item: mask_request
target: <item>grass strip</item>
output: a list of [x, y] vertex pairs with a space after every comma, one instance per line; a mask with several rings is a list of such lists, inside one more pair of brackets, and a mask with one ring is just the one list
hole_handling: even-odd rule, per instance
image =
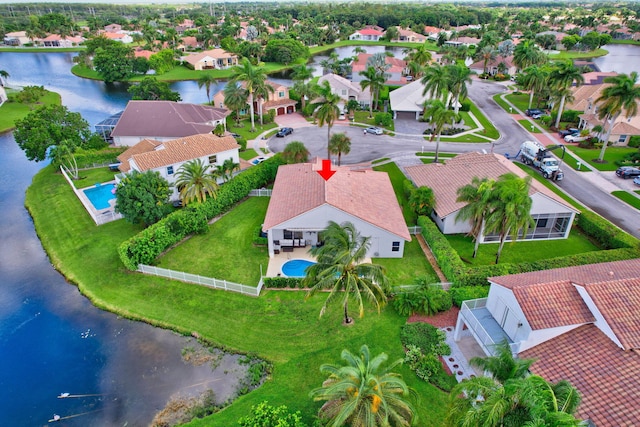
[[258, 154], [254, 149], [250, 148], [246, 149], [246, 150], [239, 153], [239, 157], [244, 160], [248, 160], [253, 159], [253, 158], [258, 156]]
[[536, 125], [532, 124], [529, 120], [525, 119], [521, 119], [517, 121], [524, 127], [524, 129], [531, 133], [542, 133], [542, 130]]
[[593, 160], [598, 159], [600, 153], [600, 149], [587, 149], [574, 146], [567, 146], [567, 148], [573, 152], [585, 162], [589, 163], [594, 168], [600, 171], [615, 171], [619, 166], [615, 163], [621, 161], [629, 154], [636, 152], [638, 148], [620, 147], [608, 147], [605, 151], [604, 159], [606, 163], [600, 163]]
[[38, 103], [33, 106], [20, 103], [15, 100], [18, 92], [14, 91], [7, 91], [8, 100], [0, 108], [0, 132], [5, 132], [15, 129], [15, 121], [22, 119], [38, 107], [47, 105], [61, 105], [61, 97], [58, 93], [47, 91], [45, 95], [40, 99]]
[[409, 203], [404, 193], [404, 182], [407, 178], [393, 161], [373, 168], [374, 170], [386, 172], [389, 176], [400, 207], [401, 207], [406, 224], [411, 225], [415, 225], [417, 222], [417, 216], [414, 210], [409, 205]]
[[[484, 130], [479, 132], [484, 136], [488, 138], [497, 139], [501, 136], [499, 132], [491, 122], [480, 110], [474, 103], [471, 103], [470, 112], [474, 114], [479, 123], [484, 127]], [[460, 142], [466, 142], [465, 140]]]
[[640, 210], [640, 198], [629, 193], [629, 192], [620, 190], [622, 191], [615, 191], [611, 193], [613, 195], [624, 202], [636, 209]]
[[550, 181], [542, 177], [539, 172], [535, 170], [528, 166], [518, 162], [513, 163], [518, 166], [528, 174], [548, 188], [561, 198], [566, 201], [578, 210], [583, 211], [585, 207], [576, 202], [576, 201], [561, 191]]

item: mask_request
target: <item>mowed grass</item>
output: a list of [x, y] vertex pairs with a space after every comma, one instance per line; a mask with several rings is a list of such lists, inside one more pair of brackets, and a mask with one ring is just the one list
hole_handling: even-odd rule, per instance
[[[550, 241], [528, 241], [506, 242], [501, 255], [500, 263], [512, 263], [529, 262], [601, 250], [596, 246], [584, 234], [574, 228], [571, 232], [569, 238]], [[480, 244], [476, 259], [472, 258], [474, 245], [473, 238], [462, 234], [455, 235], [444, 235], [460, 256], [468, 265], [475, 266], [494, 264], [499, 244], [495, 243]]]
[[61, 101], [61, 96], [57, 93], [47, 91], [45, 95], [34, 105], [30, 106], [25, 104], [19, 103], [15, 101], [18, 92], [8, 90], [7, 93], [9, 100], [0, 107], [0, 132], [5, 132], [15, 128], [15, 121], [23, 118], [36, 109], [45, 105], [60, 105]]
[[250, 286], [257, 286], [260, 279], [260, 265], [266, 271], [269, 259], [267, 248], [254, 246], [252, 242], [256, 230], [263, 223], [270, 198], [264, 197], [250, 197], [217, 221], [210, 225], [207, 233], [193, 236], [168, 252], [158, 259], [157, 265], [161, 267], [219, 279], [223, 279]]
[[611, 194], [628, 204], [634, 208], [640, 210], [640, 198], [639, 198], [628, 192], [624, 191], [615, 191], [611, 193]]
[[394, 162], [390, 162], [380, 166], [375, 166], [373, 169], [377, 171], [382, 171], [387, 173], [390, 179], [399, 204], [402, 210], [406, 224], [411, 225], [415, 225], [417, 222], [417, 215], [409, 205], [408, 201], [404, 194], [404, 182], [406, 178], [402, 172]]
[[474, 103], [471, 103], [470, 113], [473, 113], [476, 118], [479, 122], [484, 128], [484, 130], [477, 133], [488, 138], [497, 139], [501, 136], [499, 132], [492, 123], [480, 110]]
[[254, 149], [250, 148], [239, 153], [239, 157], [244, 160], [250, 160], [258, 156], [258, 154]]
[[536, 124], [532, 124], [529, 120], [525, 119], [518, 120], [518, 122], [523, 126], [526, 131], [533, 133], [542, 133], [542, 130]]
[[[258, 389], [242, 397], [220, 413], [191, 423], [192, 426], [232, 426], [255, 405], [265, 400], [276, 406], [285, 404], [294, 411], [300, 410], [309, 425], [322, 404], [311, 401], [308, 395], [312, 389], [321, 385], [326, 376], [320, 373], [319, 366], [325, 363], [340, 363], [340, 352], [345, 348], [356, 353], [362, 344], [368, 344], [373, 354], [386, 352], [391, 362], [403, 357], [403, 349], [399, 339], [399, 327], [407, 321], [388, 306], [379, 314], [367, 305], [364, 319], [356, 319], [354, 326], [342, 327], [342, 308], [333, 304], [322, 318], [317, 317], [326, 295], [321, 293], [305, 301], [304, 292], [268, 291], [256, 298], [127, 271], [119, 260], [117, 248], [120, 243], [136, 234], [141, 229], [122, 220], [99, 226], [95, 225], [60, 174], [55, 174], [50, 165], [36, 175], [27, 193], [26, 204], [33, 217], [37, 231], [54, 267], [60, 271], [97, 306], [127, 318], [140, 320], [185, 334], [196, 333], [210, 343], [243, 353], [252, 353], [271, 362], [273, 369], [267, 382]], [[418, 379], [407, 367], [397, 368], [411, 388], [415, 389], [420, 397], [417, 407], [420, 419], [416, 426], [442, 426], [447, 407], [447, 394]], [[202, 249], [191, 254], [194, 259], [201, 255]]]
[[412, 236], [411, 242], [405, 242], [403, 258], [374, 258], [371, 262], [384, 266], [391, 285], [394, 286], [413, 284], [416, 277], [430, 277], [429, 282], [438, 282], [437, 276], [431, 265], [427, 260], [415, 236]]
[[600, 149], [587, 149], [574, 146], [568, 146], [566, 147], [579, 157], [596, 169], [600, 171], [615, 171], [618, 167], [615, 161], [622, 161], [626, 155], [636, 152], [638, 148], [620, 147], [607, 147], [604, 157], [605, 163], [600, 163], [593, 161], [599, 158], [600, 153]]

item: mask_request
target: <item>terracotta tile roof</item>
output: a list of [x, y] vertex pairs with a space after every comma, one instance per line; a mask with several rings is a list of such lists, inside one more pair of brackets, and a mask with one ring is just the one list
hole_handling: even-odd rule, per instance
[[267, 101], [263, 103], [263, 108], [273, 108], [277, 107], [282, 106], [296, 105], [297, 101], [289, 99], [281, 99], [277, 100]]
[[360, 30], [357, 30], [356, 33], [358, 33], [362, 35], [371, 35], [376, 36], [374, 35], [381, 36], [382, 36], [383, 32], [377, 30], [372, 28], [364, 28]]
[[119, 167], [119, 171], [126, 173], [130, 171], [130, 166], [129, 161], [134, 155], [149, 152], [154, 151], [156, 147], [162, 144], [160, 141], [146, 139], [141, 141], [137, 144], [131, 147], [119, 155], [117, 158], [121, 163]]
[[153, 169], [212, 155], [218, 153], [239, 148], [239, 146], [236, 141], [232, 136], [228, 135], [221, 137], [208, 133], [209, 134], [196, 135], [164, 142], [153, 151], [136, 154], [131, 157], [137, 166], [137, 169], [142, 172]]
[[[458, 188], [471, 183], [473, 177], [497, 179], [503, 174], [511, 172], [521, 177], [526, 177], [527, 174], [505, 157], [495, 154], [482, 154], [478, 152], [462, 154], [448, 160], [446, 164], [428, 164], [406, 167], [405, 169], [410, 177], [417, 186], [427, 186], [433, 189], [436, 200], [436, 211], [439, 217], [443, 218], [458, 211], [466, 203], [456, 201]], [[569, 209], [575, 211], [573, 207], [536, 180], [531, 180], [530, 195], [540, 193]]]
[[214, 125], [210, 123], [224, 119], [230, 112], [225, 109], [186, 103], [180, 103], [169, 101], [129, 101], [121, 117], [112, 132], [112, 136], [116, 137], [123, 136], [156, 137], [177, 138], [210, 132], [214, 129]]
[[273, 228], [286, 221], [326, 204], [336, 208], [407, 240], [412, 240], [409, 233], [387, 173], [368, 170], [353, 171], [346, 167], [331, 167], [337, 172], [326, 182], [317, 172], [321, 167], [320, 159], [315, 163], [298, 164], [279, 166], [271, 198], [264, 223], [264, 230]]
[[[363, 71], [367, 68], [367, 63], [368, 59], [373, 55], [371, 54], [363, 53], [359, 53], [356, 59], [352, 64], [352, 73], [357, 73]], [[389, 73], [401, 73], [406, 67], [406, 61], [392, 57], [386, 57], [385, 62], [392, 66], [386, 70]]]
[[640, 418], [640, 386], [636, 377], [640, 371], [640, 355], [634, 351], [624, 351], [617, 346], [602, 332], [594, 325], [585, 325], [570, 331], [519, 354], [520, 357], [538, 359], [531, 367], [532, 372], [539, 375], [552, 382], [566, 379], [580, 391], [582, 400], [576, 415], [582, 419], [589, 419], [599, 426], [631, 427], [638, 425]]
[[197, 53], [193, 53], [183, 57], [182, 59], [192, 65], [196, 64], [204, 58], [209, 57], [216, 59], [237, 58], [237, 55], [228, 52], [223, 49], [216, 48], [214, 49], [208, 50]]

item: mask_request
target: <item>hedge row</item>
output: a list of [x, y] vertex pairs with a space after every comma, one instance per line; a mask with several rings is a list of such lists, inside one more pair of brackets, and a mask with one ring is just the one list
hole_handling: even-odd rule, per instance
[[269, 288], [289, 288], [293, 289], [297, 288], [304, 289], [302, 284], [303, 280], [302, 278], [288, 277], [264, 277], [263, 280], [264, 287]]
[[600, 217], [590, 212], [584, 212], [578, 216], [576, 224], [583, 232], [596, 240], [604, 250], [516, 264], [506, 263], [469, 268], [465, 265], [435, 224], [427, 217], [420, 217], [417, 222], [422, 228], [422, 234], [429, 245], [440, 267], [447, 278], [455, 286], [478, 286], [487, 284], [487, 277], [497, 276], [581, 265], [630, 259], [639, 257], [640, 242], [634, 237], [627, 234]]
[[136, 270], [139, 264], [150, 264], [166, 249], [177, 243], [189, 234], [207, 231], [207, 221], [229, 210], [238, 202], [245, 198], [252, 189], [260, 188], [273, 181], [279, 166], [283, 163], [279, 156], [275, 156], [254, 167], [248, 169], [220, 187], [215, 198], [210, 198], [201, 204], [195, 204], [174, 212], [121, 244], [118, 249], [119, 256], [124, 265], [131, 270]]

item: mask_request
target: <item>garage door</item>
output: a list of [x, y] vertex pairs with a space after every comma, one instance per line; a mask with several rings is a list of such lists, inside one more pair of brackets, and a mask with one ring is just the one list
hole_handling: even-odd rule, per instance
[[396, 115], [396, 119], [407, 120], [415, 120], [415, 112], [398, 111]]

